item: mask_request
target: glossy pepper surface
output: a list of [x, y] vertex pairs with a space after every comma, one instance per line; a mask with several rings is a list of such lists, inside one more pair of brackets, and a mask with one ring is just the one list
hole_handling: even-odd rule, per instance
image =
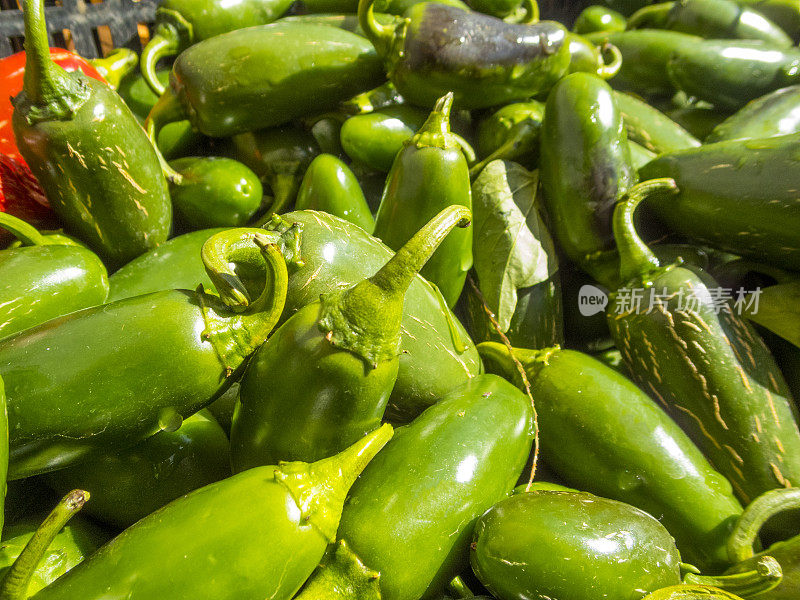
[[410, 424], [397, 430], [395, 438], [356, 482], [347, 500], [337, 536], [342, 542], [310, 579], [297, 600], [412, 600], [435, 597], [466, 564], [470, 535], [476, 519], [494, 503], [505, 497], [513, 488], [528, 458], [535, 431], [530, 400], [509, 383], [494, 375], [481, 375], [443, 397]]
[[[216, 273], [208, 272], [218, 291], [235, 309], [210, 294], [177, 290], [140, 296], [72, 313], [0, 341], [0, 375], [5, 381], [8, 398], [11, 439], [10, 478], [15, 479], [64, 467], [90, 454], [92, 450], [129, 447], [163, 429], [176, 429], [184, 418], [211, 402], [226, 385], [229, 377], [269, 334], [283, 309], [286, 290], [286, 265], [274, 244], [263, 248], [267, 284], [259, 297], [251, 303], [237, 281], [221, 281]], [[204, 253], [214, 256], [213, 238]]]
[[795, 193], [796, 155], [800, 147], [800, 133], [762, 139], [726, 141], [658, 156], [638, 171], [642, 180], [668, 176], [676, 181], [679, 195], [670, 197], [655, 196], [649, 203], [660, 219], [671, 229], [716, 247], [790, 269], [797, 269], [800, 265], [800, 239], [796, 234], [800, 229], [800, 201]]
[[619, 49], [622, 55], [622, 67], [611, 81], [615, 89], [634, 92], [642, 95], [673, 94], [676, 90], [675, 85], [667, 75], [667, 64], [673, 53], [688, 46], [702, 41], [701, 37], [665, 30], [629, 30], [621, 32], [601, 32], [586, 35], [588, 39], [598, 44], [609, 42]]
[[[439, 99], [433, 111], [417, 134], [405, 143], [395, 160], [389, 173], [376, 217], [374, 235], [395, 251], [406, 243], [423, 224], [447, 206], [460, 205], [471, 209], [471, 192], [468, 164], [459, 144], [450, 131], [450, 111], [454, 96], [450, 93]], [[467, 273], [472, 265], [472, 227], [455, 232], [445, 240], [423, 268], [421, 274], [439, 288], [448, 306], [454, 306], [463, 288]]]
[[[401, 333], [401, 353], [398, 377], [389, 402], [386, 417], [394, 422], [408, 422], [446, 393], [480, 372], [482, 367], [473, 343], [462, 325], [444, 303], [441, 295], [419, 276], [412, 282], [406, 295]], [[295, 251], [286, 254], [291, 271], [284, 320], [306, 305], [318, 301], [320, 295], [334, 289], [345, 289], [374, 274], [388, 261], [392, 254], [389, 249], [362, 229], [334, 216], [314, 211], [294, 211], [265, 224], [266, 228], [280, 233], [288, 247]], [[302, 228], [302, 234], [297, 235], [297, 228]]]
[[503, 600], [522, 598], [544, 600], [548, 598], [594, 600], [609, 598], [620, 600], [639, 600], [644, 593], [680, 583], [680, 556], [668, 531], [652, 516], [627, 504], [582, 492], [538, 491], [516, 494], [499, 502], [482, 516], [476, 525], [470, 557], [473, 569], [480, 580], [494, 595]]
[[717, 125], [704, 141], [710, 143], [735, 139], [744, 139], [761, 138], [800, 133], [800, 84], [779, 89], [750, 102], [735, 113]]
[[177, 218], [194, 229], [242, 226], [252, 218], [261, 205], [263, 193], [261, 182], [253, 171], [238, 161], [221, 157], [184, 157], [171, 162], [170, 166], [180, 174], [180, 183], [170, 185], [170, 195]]
[[231, 432], [231, 452], [234, 471], [240, 471], [262, 464], [271, 464], [279, 455], [291, 460], [312, 461], [338, 452], [380, 424], [398, 372], [400, 351], [400, 330], [406, 291], [421, 268], [455, 226], [467, 227], [471, 219], [470, 210], [460, 206], [452, 206], [442, 211], [420, 230], [373, 276], [350, 288], [322, 294], [319, 301], [305, 306], [289, 318], [251, 358], [241, 383], [240, 398], [234, 413]]
[[13, 126], [19, 149], [47, 195], [51, 206], [71, 231], [87, 243], [106, 261], [119, 265], [167, 240], [171, 224], [171, 207], [166, 183], [155, 151], [133, 115], [116, 93], [106, 85], [76, 72], [68, 74], [49, 57], [44, 19], [44, 4], [39, 0], [31, 0], [25, 9], [27, 56], [23, 90], [14, 100]]
[[576, 33], [582, 34], [605, 31], [625, 31], [627, 24], [627, 20], [622, 14], [608, 7], [600, 5], [590, 5], [581, 11], [574, 22], [572, 30]]
[[351, 117], [344, 122], [340, 134], [342, 148], [351, 159], [358, 161], [372, 168], [386, 172], [390, 170], [397, 154], [402, 150], [404, 143], [415, 135], [425, 122], [428, 115], [423, 111], [415, 107], [407, 105], [398, 105]]
[[615, 91], [614, 96], [615, 103], [622, 115], [628, 139], [641, 145], [652, 152], [659, 153], [670, 152], [700, 146], [701, 142], [683, 128], [657, 109], [629, 94]]
[[178, 54], [193, 44], [221, 34], [244, 28], [271, 23], [284, 14], [291, 5], [291, 0], [160, 0], [156, 13], [156, 22], [153, 35], [142, 53], [141, 68], [143, 76], [153, 90], [160, 96], [165, 90], [165, 86], [156, 77], [156, 66], [161, 58]]
[[109, 278], [110, 291], [108, 297], [109, 302], [159, 291], [178, 289], [196, 289], [201, 283], [207, 291], [214, 291], [213, 284], [207, 273], [200, 253], [205, 242], [215, 234], [225, 230], [224, 227], [191, 232], [171, 239], [158, 247], [138, 257], [115, 272]]
[[93, 252], [60, 236], [43, 235], [26, 223], [6, 213], [0, 213], [0, 227], [12, 232], [23, 245], [0, 251], [0, 339], [54, 318], [80, 309], [101, 304], [105, 301], [109, 291], [109, 283], [105, 266]]
[[[291, 599], [314, 568], [335, 536], [346, 494], [356, 477], [392, 435], [392, 428], [386, 424], [340, 454], [314, 463], [284, 462], [277, 465], [254, 468], [186, 495], [132, 526], [66, 575], [36, 595], [39, 600], [62, 598], [94, 600], [117, 598], [149, 600], [164, 593], [164, 583], [168, 582], [170, 595], [176, 598], [203, 597], [236, 600]], [[219, 560], [222, 552], [229, 560]], [[245, 514], [248, 518], [234, 518]]]
[[544, 200], [556, 239], [567, 256], [602, 284], [614, 279], [613, 269], [607, 266], [614, 263], [611, 223], [611, 215], [615, 201], [636, 182], [636, 174], [632, 163], [622, 116], [616, 105], [612, 91], [608, 84], [595, 75], [574, 72], [557, 83], [548, 96], [541, 136], [540, 176], [544, 192]]
[[372, 233], [374, 226], [374, 220], [358, 181], [353, 173], [346, 164], [331, 154], [322, 154], [311, 162], [301, 182], [295, 206], [297, 210], [309, 210], [323, 211], [346, 220], [362, 228], [368, 233]]
[[[567, 73], [578, 72], [584, 72], [593, 73], [605, 79], [611, 79], [618, 73], [622, 65], [622, 57], [620, 51], [610, 44], [596, 45], [581, 35], [571, 32], [567, 34], [570, 56], [570, 65]], [[611, 57], [606, 64], [606, 53]]]
[[283, 124], [297, 118], [334, 109], [339, 102], [379, 85], [384, 79], [380, 60], [367, 39], [342, 29], [315, 24], [295, 23], [275, 23], [236, 31], [206, 40], [181, 53], [171, 69], [170, 86], [148, 117], [156, 123], [156, 130], [166, 123], [187, 118], [200, 132], [213, 137], [224, 137]]
[[[700, 40], [695, 43], [677, 48], [669, 58], [666, 71], [677, 89], [684, 91], [687, 95], [706, 101], [721, 109], [738, 109], [750, 101], [778, 89], [797, 83], [800, 79], [800, 48], [780, 48], [760, 41], [744, 40]], [[741, 85], [741, 81], [747, 81], [747, 85]]]
[[541, 102], [533, 100], [526, 102], [508, 104], [483, 119], [478, 126], [476, 148], [478, 156], [484, 164], [496, 159], [515, 160], [527, 168], [535, 168], [538, 164], [540, 131], [544, 115], [545, 105]]
[[[711, 466], [697, 447], [667, 414], [629, 379], [591, 357], [576, 351], [551, 348], [540, 350], [515, 349], [513, 354], [523, 365], [536, 402], [542, 452], [552, 467], [570, 483], [580, 489], [633, 505], [657, 517], [675, 538], [684, 560], [704, 569], [720, 570], [728, 565], [727, 539], [742, 509], [727, 480]], [[506, 346], [490, 342], [478, 346], [488, 369], [510, 378], [525, 389]]]
[[126, 528], [182, 495], [230, 476], [230, 453], [227, 435], [206, 410], [187, 417], [176, 431], [161, 431], [129, 449], [94, 453], [91, 459], [48, 474], [47, 482], [59, 495], [77, 487], [91, 492], [91, 501], [87, 503], [83, 512], [119, 529]]
[[665, 29], [700, 36], [706, 38], [739, 39], [751, 39], [760, 40], [780, 48], [787, 48], [793, 45], [791, 38], [777, 25], [755, 9], [747, 8], [732, 0], [682, 0], [653, 4], [643, 8], [629, 17], [627, 25], [628, 29]]
[[[636, 233], [633, 224], [633, 212], [646, 193], [674, 189], [674, 181], [667, 179], [648, 182], [649, 188], [617, 205], [614, 216], [614, 231], [621, 257], [621, 275], [626, 284], [610, 296], [607, 317], [613, 337], [636, 381], [659, 401], [688, 433], [716, 469], [729, 479], [738, 498], [746, 505], [761, 493], [777, 487], [789, 487], [800, 478], [800, 434], [791, 407], [791, 398], [786, 384], [766, 346], [752, 327], [728, 304], [714, 302], [710, 291], [718, 285], [702, 271], [673, 264], [662, 266]], [[642, 303], [625, 302], [626, 290], [644, 290]]]
[[525, 100], [550, 88], [568, 69], [570, 60], [566, 29], [556, 22], [544, 21], [531, 25], [508, 24], [497, 18], [432, 2], [416, 3], [404, 16], [392, 25], [383, 25], [373, 18], [373, 0], [361, 0], [358, 7], [361, 27], [384, 60], [387, 72], [398, 91], [408, 102], [427, 108], [446, 93], [453, 92], [456, 107], [470, 109], [491, 107], [514, 101]]

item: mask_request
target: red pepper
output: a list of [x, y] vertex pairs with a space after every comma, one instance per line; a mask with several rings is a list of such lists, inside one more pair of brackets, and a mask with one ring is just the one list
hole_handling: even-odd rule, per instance
[[[6, 212], [23, 220], [40, 229], [58, 229], [60, 225], [54, 213], [49, 207], [47, 200], [37, 181], [26, 164], [0, 153], [0, 212]], [[0, 249], [14, 237], [4, 230], [0, 229]]]
[[[11, 124], [11, 119], [13, 112], [13, 107], [10, 100], [22, 90], [25, 65], [26, 59], [25, 52], [20, 52], [0, 60], [0, 114], [0, 152], [25, 164], [17, 148]], [[100, 81], [105, 81], [98, 71], [83, 58], [64, 49], [58, 48], [50, 48], [50, 53], [56, 63], [68, 71], [82, 70], [85, 74]]]

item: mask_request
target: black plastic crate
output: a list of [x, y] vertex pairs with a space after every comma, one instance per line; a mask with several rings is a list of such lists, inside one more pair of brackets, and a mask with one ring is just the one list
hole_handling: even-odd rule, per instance
[[[154, 20], [156, 0], [106, 0], [96, 3], [83, 0], [46, 1], [46, 19], [51, 46], [66, 47], [66, 37], [63, 33], [66, 29], [77, 53], [87, 58], [96, 58], [103, 55], [101, 36], [97, 29], [107, 27], [114, 47], [128, 47], [138, 51], [142, 49], [139, 33], [139, 23], [150, 23]], [[21, 50], [24, 36], [24, 26], [22, 13], [16, 0], [0, 0], [0, 57], [7, 56]]]

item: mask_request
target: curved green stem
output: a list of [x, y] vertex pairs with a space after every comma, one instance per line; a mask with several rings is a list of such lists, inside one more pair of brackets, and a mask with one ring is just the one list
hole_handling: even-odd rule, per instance
[[784, 511], [800, 508], [800, 488], [784, 488], [771, 490], [759, 496], [748, 505], [738, 519], [728, 539], [727, 547], [729, 560], [735, 564], [754, 556], [753, 547], [760, 529], [767, 520]]
[[525, 132], [521, 131], [516, 131], [514, 135], [503, 143], [494, 151], [482, 160], [474, 164], [470, 169], [470, 178], [474, 179], [480, 174], [484, 167], [495, 160], [503, 160], [508, 159], [519, 146], [523, 139]]
[[395, 27], [380, 24], [376, 18], [374, 12], [374, 0], [359, 0], [358, 9], [358, 15], [359, 25], [378, 52], [382, 56], [386, 55], [394, 40], [396, 31]]
[[540, 18], [540, 12], [538, 2], [535, 0], [523, 0], [522, 6], [525, 10], [524, 15], [519, 22], [521, 24], [534, 24], [539, 22]]
[[114, 90], [118, 89], [123, 78], [133, 71], [138, 64], [139, 58], [135, 51], [125, 48], [119, 48], [114, 50], [106, 57], [89, 61], [92, 65], [103, 77], [106, 81]]
[[368, 91], [360, 93], [352, 98], [341, 103], [340, 108], [343, 112], [349, 115], [355, 115], [369, 113], [373, 112], [382, 108], [403, 104], [404, 100], [391, 81], [390, 80], [378, 87]]
[[627, 21], [627, 30], [640, 28], [661, 29], [665, 28], [667, 18], [675, 3], [671, 1], [647, 6], [640, 9], [630, 16]]
[[475, 151], [469, 142], [460, 135], [455, 133], [450, 133], [459, 146], [464, 154], [469, 164], [474, 164], [477, 158]]
[[34, 227], [22, 220], [14, 216], [4, 212], [0, 212], [0, 228], [4, 229], [8, 231], [21, 241], [23, 246], [35, 246], [47, 244], [45, 237]]
[[737, 574], [714, 576], [703, 576], [690, 573], [684, 576], [684, 583], [694, 585], [704, 585], [714, 587], [746, 598], [766, 592], [778, 586], [782, 579], [782, 569], [777, 560], [770, 556], [763, 556], [756, 561], [755, 569]]
[[90, 496], [88, 492], [81, 490], [73, 490], [64, 497], [50, 514], [44, 520], [5, 575], [0, 585], [0, 600], [23, 600], [28, 597], [27, 590], [31, 579], [45, 553], [55, 537], [72, 517], [81, 509]]
[[390, 294], [405, 291], [439, 245], [451, 230], [456, 227], [465, 228], [471, 223], [471, 212], [468, 208], [458, 205], [452, 205], [443, 210], [433, 218], [425, 225], [403, 246], [394, 255], [370, 280], [376, 286]]
[[170, 86], [160, 97], [149, 113], [144, 126], [146, 132], [157, 154], [162, 171], [167, 180], [174, 185], [181, 185], [183, 177], [171, 167], [163, 156], [157, 144], [158, 135], [161, 129], [167, 124], [185, 119], [183, 107]]
[[[623, 60], [621, 51], [614, 45], [608, 42], [606, 42], [601, 48], [601, 63], [596, 74], [603, 79], [609, 79], [615, 76], [621, 68]], [[612, 57], [608, 63], [605, 58], [608, 53]]]
[[273, 196], [273, 201], [264, 217], [269, 218], [274, 214], [281, 214], [288, 205], [296, 198], [299, 187], [299, 181], [296, 173], [277, 173], [269, 178], [269, 183]]
[[636, 185], [618, 202], [613, 214], [613, 231], [620, 258], [620, 276], [623, 282], [627, 282], [639, 277], [646, 277], [655, 270], [659, 268], [659, 262], [655, 255], [642, 240], [636, 231], [634, 223], [634, 213], [639, 204], [651, 194], [661, 192], [677, 193], [677, 187], [674, 180], [667, 178], [649, 180]]
[[485, 364], [490, 368], [490, 372], [496, 372], [519, 386], [520, 376], [518, 372], [515, 360], [522, 365], [529, 379], [535, 377], [535, 371], [539, 365], [546, 365], [550, 356], [561, 350], [559, 346], [535, 350], [519, 348], [513, 348], [513, 355], [505, 344], [490, 341], [478, 344], [476, 348]]
[[150, 40], [142, 52], [141, 58], [140, 69], [144, 80], [158, 97], [163, 95], [167, 86], [161, 83], [157, 76], [157, 64], [161, 58], [174, 55], [179, 52], [179, 36], [174, 28], [168, 26], [158, 27], [157, 32]]

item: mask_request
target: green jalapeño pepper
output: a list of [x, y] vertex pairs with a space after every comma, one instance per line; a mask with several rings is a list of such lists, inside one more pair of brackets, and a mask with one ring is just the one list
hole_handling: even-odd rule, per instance
[[84, 509], [86, 513], [122, 530], [186, 493], [230, 476], [230, 454], [227, 436], [220, 426], [206, 410], [187, 417], [176, 431], [161, 431], [130, 449], [96, 452], [91, 459], [46, 475], [47, 483], [60, 494], [75, 488], [85, 489], [91, 493], [91, 500]]
[[423, 110], [407, 105], [398, 105], [351, 117], [344, 122], [340, 134], [342, 148], [351, 159], [360, 162], [369, 167], [386, 172], [390, 170], [396, 156], [406, 141], [413, 137], [426, 121], [427, 115]]
[[[447, 307], [440, 293], [420, 277], [416, 277], [406, 293], [401, 331], [401, 353], [398, 377], [388, 404], [387, 418], [394, 422], [408, 422], [450, 390], [466, 382], [483, 369], [477, 352], [464, 327]], [[296, 211], [273, 219], [264, 226], [281, 234], [287, 251], [294, 245], [295, 251], [287, 256], [291, 271], [284, 320], [307, 304], [317, 302], [321, 295], [335, 289], [346, 289], [375, 274], [393, 255], [389, 249], [359, 227], [326, 213], [311, 211]]]
[[[569, 32], [568, 36], [570, 59], [569, 73], [576, 72], [584, 72], [593, 73], [604, 79], [610, 79], [618, 73], [622, 65], [622, 56], [618, 49], [611, 44], [603, 44], [600, 48], [581, 35]], [[611, 57], [608, 63], [604, 62], [606, 52]]]
[[582, 34], [609, 31], [624, 31], [627, 26], [626, 18], [618, 12], [605, 6], [597, 5], [591, 5], [586, 8], [577, 16], [572, 29], [575, 33]]
[[105, 260], [118, 266], [167, 240], [171, 225], [171, 207], [166, 181], [161, 171], [158, 156], [134, 116], [116, 93], [107, 86], [77, 72], [68, 73], [54, 63], [49, 55], [43, 0], [29, 0], [25, 12], [27, 58], [23, 90], [14, 100], [13, 126], [18, 147], [46, 194], [51, 206], [71, 232], [90, 245]]
[[[177, 429], [183, 419], [211, 402], [226, 386], [230, 376], [270, 333], [283, 310], [287, 278], [285, 260], [273, 243], [262, 248], [267, 284], [260, 296], [252, 303], [240, 281], [210, 270], [209, 274], [223, 300], [209, 294], [179, 290], [149, 294], [71, 313], [0, 341], [0, 374], [5, 382], [8, 397], [11, 443], [9, 478], [16, 479], [68, 466], [96, 450], [129, 447], [163, 429]], [[237, 250], [225, 248], [223, 233], [209, 240], [203, 248], [205, 263], [235, 261]]]
[[679, 195], [668, 198], [661, 196], [652, 198], [650, 205], [662, 221], [672, 230], [721, 249], [794, 270], [800, 268], [800, 201], [795, 191], [799, 185], [796, 157], [800, 151], [800, 133], [762, 139], [724, 141], [659, 156], [639, 170], [642, 180], [668, 176], [677, 182]]
[[238, 472], [262, 464], [270, 464], [280, 457], [295, 460], [312, 461], [339, 451], [380, 424], [398, 372], [400, 351], [400, 334], [405, 293], [421, 268], [452, 229], [470, 225], [471, 213], [464, 207], [452, 205], [433, 218], [374, 275], [345, 290], [336, 290], [322, 295], [320, 301], [305, 306], [289, 318], [252, 357], [243, 377], [231, 429], [231, 453], [234, 470]]
[[191, 492], [135, 524], [37, 595], [37, 600], [125, 598], [131, 600], [152, 600], [167, 595], [172, 598], [214, 598], [220, 600], [290, 600], [313, 571], [335, 536], [346, 494], [360, 472], [392, 436], [391, 426], [384, 425], [338, 455], [314, 463], [288, 462], [256, 468]]
[[[501, 159], [517, 161], [525, 167], [530, 169], [538, 167], [540, 133], [545, 107], [543, 103], [532, 100], [527, 102], [508, 104], [483, 119], [478, 126], [476, 148], [481, 167], [496, 159]], [[474, 174], [480, 170], [473, 167], [471, 173]]]
[[628, 19], [628, 29], [665, 29], [700, 36], [705, 38], [744, 39], [760, 40], [780, 48], [787, 48], [793, 45], [791, 38], [777, 25], [755, 10], [743, 7], [733, 0], [681, 0], [654, 4], [640, 9]]
[[800, 535], [774, 543], [767, 549], [755, 554], [753, 546], [757, 544], [759, 531], [769, 519], [783, 512], [800, 508], [800, 490], [795, 488], [768, 491], [751, 502], [739, 519], [730, 537], [728, 546], [731, 562], [736, 563], [726, 573], [740, 573], [752, 569], [759, 559], [766, 556], [771, 556], [779, 562], [783, 573], [783, 578], [776, 588], [758, 596], [759, 600], [795, 600], [800, 592]]
[[[739, 109], [747, 103], [768, 93], [800, 81], [800, 49], [775, 47], [760, 41], [744, 40], [700, 40], [695, 43], [676, 48], [667, 64], [667, 73], [676, 88], [690, 96], [709, 102], [719, 109]], [[748, 85], [741, 85], [744, 80]]]
[[673, 52], [703, 40], [699, 37], [666, 30], [628, 30], [621, 32], [601, 32], [585, 36], [591, 41], [597, 44], [607, 42], [615, 46], [622, 53], [622, 66], [611, 82], [615, 89], [634, 92], [643, 95], [673, 94], [676, 90], [674, 84], [667, 75], [666, 66]]
[[499, 19], [433, 2], [425, 2], [415, 5], [392, 25], [382, 25], [373, 16], [373, 0], [360, 0], [359, 17], [362, 28], [386, 63], [386, 71], [400, 94], [409, 102], [427, 108], [449, 91], [454, 93], [456, 107], [470, 109], [485, 108], [528, 99], [536, 94], [547, 91], [569, 69], [570, 55], [566, 29], [557, 22], [544, 21], [531, 25], [508, 24]]
[[161, 58], [178, 54], [193, 44], [221, 34], [244, 28], [271, 23], [283, 15], [290, 7], [292, 0], [160, 0], [156, 13], [156, 22], [153, 35], [142, 54], [141, 67], [142, 75], [154, 92], [161, 96], [166, 89], [156, 75], [156, 66]]
[[506, 381], [494, 375], [481, 375], [446, 395], [410, 424], [397, 430], [396, 435], [354, 485], [346, 503], [337, 537], [341, 540], [335, 552], [330, 553], [309, 580], [297, 600], [415, 600], [434, 597], [442, 592], [453, 577], [467, 565], [469, 540], [476, 519], [487, 509], [510, 493], [525, 465], [535, 434], [530, 400]]
[[789, 487], [800, 481], [800, 434], [793, 413], [788, 388], [773, 358], [752, 326], [739, 315], [722, 288], [700, 269], [681, 267], [680, 263], [663, 266], [636, 233], [633, 222], [635, 208], [647, 193], [675, 190], [673, 179], [648, 181], [634, 194], [619, 204], [614, 213], [614, 231], [621, 258], [621, 279], [627, 283], [609, 297], [608, 323], [615, 341], [636, 381], [659, 401], [689, 434], [715, 468], [729, 479], [738, 498], [745, 504], [764, 492], [777, 487]]
[[180, 174], [180, 183], [170, 183], [170, 193], [177, 219], [194, 229], [243, 226], [252, 218], [261, 205], [263, 193], [261, 182], [253, 171], [242, 163], [231, 159], [219, 157], [186, 157], [171, 162], [170, 167]]
[[728, 565], [727, 539], [742, 509], [728, 481], [710, 465], [697, 447], [671, 418], [649, 397], [627, 378], [594, 358], [576, 351], [553, 348], [538, 350], [515, 349], [512, 355], [504, 345], [488, 342], [478, 346], [487, 367], [491, 372], [499, 372], [525, 389], [513, 358], [522, 362], [536, 404], [542, 453], [556, 472], [578, 488], [612, 499], [628, 503], [657, 517], [675, 538], [683, 559], [704, 569], [720, 570]]
[[800, 38], [800, 2], [797, 0], [736, 0], [738, 4], [754, 9], [768, 18], [783, 29], [796, 43]]
[[611, 218], [614, 202], [636, 182], [636, 173], [633, 167], [622, 118], [609, 85], [595, 75], [584, 73], [572, 73], [556, 84], [548, 97], [542, 129], [540, 171], [545, 203], [556, 239], [567, 256], [598, 281], [606, 285], [615, 280]]
[[379, 85], [384, 79], [380, 60], [368, 39], [339, 28], [316, 24], [279, 22], [235, 31], [203, 41], [182, 52], [173, 65], [169, 87], [149, 115], [154, 136], [167, 123], [188, 118], [197, 130], [212, 137], [223, 137], [284, 124], [294, 119], [335, 109], [338, 103]]
[[201, 283], [207, 291], [215, 292], [213, 284], [207, 273], [201, 257], [201, 251], [205, 242], [215, 234], [224, 231], [223, 227], [192, 232], [175, 237], [156, 248], [142, 255], [115, 272], [109, 279], [110, 291], [108, 297], [109, 302], [156, 292], [177, 289], [194, 289]]
[[4, 519], [5, 512], [4, 508], [6, 493], [6, 484], [8, 472], [9, 438], [7, 403], [4, 384], [2, 379], [0, 379], [0, 482], [2, 482], [2, 488], [0, 488], [0, 520], [0, 533], [3, 533]]
[[701, 142], [680, 126], [657, 109], [629, 94], [618, 92], [614, 92], [614, 98], [615, 102], [622, 116], [628, 139], [642, 145], [647, 149], [657, 154], [701, 146]]
[[[450, 112], [454, 95], [450, 93], [438, 100], [428, 119], [416, 135], [406, 142], [394, 161], [388, 176], [376, 218], [374, 235], [395, 251], [406, 243], [424, 223], [448, 206], [459, 205], [471, 208], [471, 190], [468, 164], [459, 144], [450, 130]], [[438, 287], [449, 306], [454, 306], [462, 291], [468, 270], [472, 267], [472, 227], [449, 235], [420, 273]]]
[[765, 138], [796, 133], [800, 133], [800, 85], [795, 85], [777, 90], [752, 101], [718, 125], [711, 132], [704, 142], [709, 143], [737, 139]]
[[538, 491], [516, 494], [499, 502], [482, 516], [476, 525], [470, 557], [474, 571], [483, 584], [499, 599], [508, 600], [519, 598], [573, 600], [598, 600], [607, 598], [617, 600], [638, 600], [646, 592], [681, 583], [680, 557], [670, 533], [654, 517], [630, 505], [582, 492]]
[[254, 171], [257, 176], [269, 186], [274, 200], [270, 206], [270, 213], [283, 213], [295, 199], [303, 176], [308, 166], [322, 152], [312, 133], [296, 125], [287, 126], [244, 133], [234, 136], [230, 141], [232, 146], [230, 150], [232, 158], [240, 161]]
[[304, 210], [308, 209], [327, 212], [357, 225], [370, 234], [374, 228], [374, 220], [357, 179], [347, 165], [331, 154], [321, 154], [311, 162], [302, 180], [295, 205], [297, 210]]
[[67, 245], [62, 237], [43, 235], [31, 226], [7, 213], [0, 213], [0, 227], [13, 233], [22, 243], [22, 247], [0, 250], [0, 339], [62, 315], [84, 308], [101, 304], [105, 301], [109, 291], [109, 283], [105, 267], [97, 256], [86, 248], [76, 245]]

